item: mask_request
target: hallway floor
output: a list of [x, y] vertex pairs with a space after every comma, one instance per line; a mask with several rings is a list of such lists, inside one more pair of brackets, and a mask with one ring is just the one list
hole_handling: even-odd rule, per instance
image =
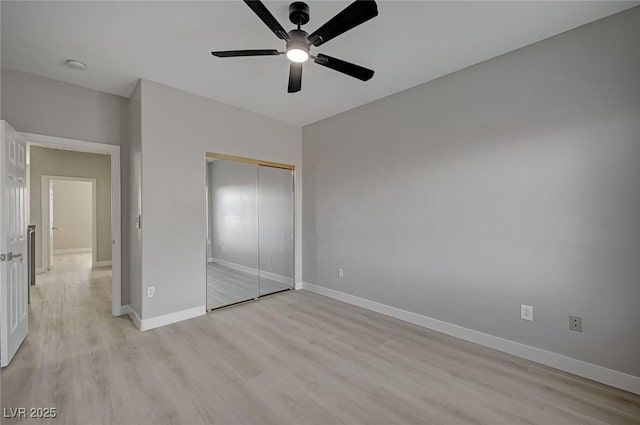
[[68, 306], [93, 306], [97, 311], [111, 313], [111, 267], [106, 267], [91, 269], [92, 256], [91, 252], [73, 254], [54, 254], [54, 268], [49, 272], [36, 275], [36, 285], [31, 286], [31, 302], [36, 312], [41, 311], [46, 312], [40, 304], [46, 299], [48, 303], [59, 302]]

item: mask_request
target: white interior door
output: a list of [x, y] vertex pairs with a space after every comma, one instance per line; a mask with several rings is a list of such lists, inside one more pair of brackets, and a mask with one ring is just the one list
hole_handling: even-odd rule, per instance
[[26, 176], [26, 143], [23, 137], [4, 121], [1, 121], [0, 152], [0, 291], [0, 365], [4, 367], [9, 363], [24, 340], [28, 331], [28, 301], [27, 257]]
[[54, 212], [53, 203], [54, 199], [53, 184], [53, 180], [47, 178], [48, 185], [47, 189], [48, 193], [48, 230], [49, 234], [48, 243], [48, 256], [47, 271], [52, 270], [54, 266], [54, 234], [57, 229], [54, 223]]

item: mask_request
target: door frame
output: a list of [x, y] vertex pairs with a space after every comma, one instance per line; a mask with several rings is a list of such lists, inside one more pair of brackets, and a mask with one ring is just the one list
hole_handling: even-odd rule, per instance
[[53, 148], [60, 148], [85, 152], [107, 154], [111, 155], [111, 228], [112, 250], [112, 316], [118, 316], [122, 315], [121, 287], [122, 271], [121, 212], [122, 214], [121, 199], [120, 146], [103, 143], [94, 142], [23, 132], [22, 134], [27, 141], [28, 145], [32, 145]]
[[50, 232], [45, 230], [49, 225], [49, 219], [51, 212], [49, 208], [49, 185], [51, 181], [59, 180], [74, 181], [82, 181], [91, 183], [91, 206], [92, 228], [92, 268], [100, 266], [97, 261], [97, 198], [96, 194], [97, 186], [97, 178], [91, 178], [47, 175], [41, 175], [41, 226], [42, 231], [41, 244], [42, 265], [45, 270], [50, 270], [49, 258], [49, 236]]

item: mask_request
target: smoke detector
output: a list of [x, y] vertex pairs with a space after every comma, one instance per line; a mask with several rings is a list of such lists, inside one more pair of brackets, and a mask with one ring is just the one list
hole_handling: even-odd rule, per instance
[[87, 66], [86, 64], [80, 61], [72, 59], [65, 60], [65, 64], [72, 69], [81, 71], [86, 70]]

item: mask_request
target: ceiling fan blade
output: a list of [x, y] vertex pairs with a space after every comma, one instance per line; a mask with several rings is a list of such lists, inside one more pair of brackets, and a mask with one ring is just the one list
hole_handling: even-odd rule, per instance
[[301, 90], [301, 86], [303, 63], [291, 63], [290, 68], [288, 88], [288, 93], [292, 93], [297, 92]]
[[364, 67], [322, 54], [318, 54], [314, 61], [314, 62], [318, 64], [348, 75], [366, 82], [373, 77], [375, 71]]
[[289, 36], [286, 31], [269, 11], [263, 3], [259, 0], [243, 0], [254, 12], [271, 30], [277, 37], [284, 40], [288, 40]]
[[241, 50], [221, 51], [217, 51], [211, 52], [213, 56], [222, 57], [235, 57], [256, 56], [260, 56], [279, 55], [283, 53], [273, 49], [263, 49], [261, 50]]
[[310, 35], [307, 39], [315, 46], [319, 46], [332, 39], [369, 20], [377, 16], [378, 12], [376, 3], [372, 0], [356, 0]]

